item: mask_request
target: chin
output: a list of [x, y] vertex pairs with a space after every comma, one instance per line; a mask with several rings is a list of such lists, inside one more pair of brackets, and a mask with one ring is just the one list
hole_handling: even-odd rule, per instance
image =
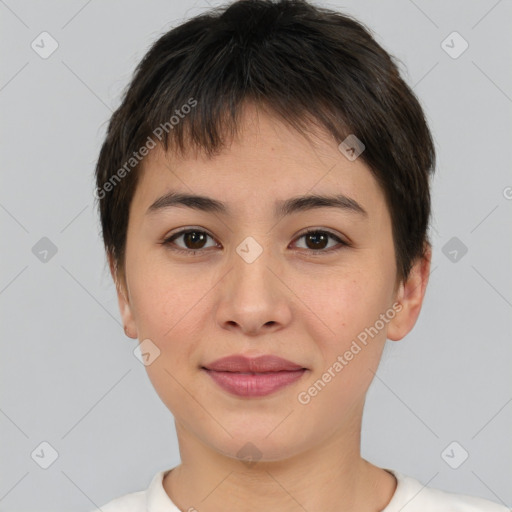
[[222, 440], [216, 439], [217, 440], [210, 439], [208, 443], [212, 449], [227, 457], [238, 460], [248, 468], [254, 467], [257, 463], [282, 461], [290, 458], [307, 449], [307, 446], [302, 446], [303, 438], [295, 440], [285, 431], [279, 434], [271, 429], [259, 430], [261, 429], [251, 429], [231, 430], [227, 429], [234, 437], [228, 439], [224, 436]]

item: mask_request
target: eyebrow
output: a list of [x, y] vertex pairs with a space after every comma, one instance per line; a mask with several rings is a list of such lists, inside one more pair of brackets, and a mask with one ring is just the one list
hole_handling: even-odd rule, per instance
[[[306, 211], [317, 208], [335, 208], [350, 212], [355, 213], [364, 217], [368, 216], [367, 211], [355, 200], [342, 194], [328, 196], [327, 195], [316, 195], [298, 196], [276, 202], [274, 215], [279, 218], [295, 213]], [[160, 197], [151, 204], [147, 210], [146, 214], [154, 213], [169, 208], [182, 206], [201, 211], [211, 213], [218, 213], [226, 215], [231, 215], [230, 208], [224, 203], [215, 199], [206, 196], [181, 193], [171, 191]]]

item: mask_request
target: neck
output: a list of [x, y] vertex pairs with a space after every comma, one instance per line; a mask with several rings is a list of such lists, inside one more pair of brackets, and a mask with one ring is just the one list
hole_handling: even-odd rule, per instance
[[220, 454], [200, 442], [180, 424], [176, 423], [182, 463], [166, 475], [163, 483], [165, 491], [181, 510], [198, 510], [202, 512], [227, 511], [258, 511], [278, 510], [282, 512], [300, 512], [311, 510], [355, 512], [383, 510], [392, 498], [396, 488], [396, 480], [394, 476], [361, 458], [359, 448], [359, 429], [355, 428], [352, 435], [335, 433], [321, 445], [283, 460], [273, 461], [258, 460], [251, 464]]

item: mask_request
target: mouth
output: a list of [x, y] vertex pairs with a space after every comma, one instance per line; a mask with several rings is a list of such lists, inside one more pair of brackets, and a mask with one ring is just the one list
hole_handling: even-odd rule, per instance
[[261, 372], [245, 372], [217, 371], [202, 367], [202, 370], [206, 372], [217, 385], [225, 391], [237, 396], [246, 398], [267, 396], [275, 392], [298, 381], [308, 370], [304, 368], [293, 370], [288, 370]]
[[268, 395], [296, 382], [309, 370], [305, 367], [274, 355], [264, 355], [253, 358], [239, 354], [222, 358], [201, 367], [202, 371], [206, 372], [219, 387], [231, 394], [241, 397], [259, 397]]

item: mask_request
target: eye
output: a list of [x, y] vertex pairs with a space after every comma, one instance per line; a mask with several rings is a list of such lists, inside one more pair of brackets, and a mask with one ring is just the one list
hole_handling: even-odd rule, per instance
[[[345, 246], [349, 246], [349, 244], [341, 239], [339, 237], [328, 231], [317, 229], [310, 229], [298, 237], [297, 240], [304, 239], [306, 247], [300, 247], [312, 252], [329, 252], [338, 250]], [[329, 246], [329, 239], [333, 240], [338, 243], [338, 247]]]
[[[219, 244], [214, 241], [213, 237], [203, 230], [190, 228], [175, 233], [163, 240], [162, 245], [167, 246], [174, 251], [189, 255], [193, 255], [206, 249], [213, 247], [219, 247]], [[312, 253], [329, 253], [351, 245], [329, 231], [318, 229], [310, 229], [299, 236], [296, 240], [304, 239], [306, 246], [300, 248]], [[209, 237], [213, 242], [210, 246], [206, 245]], [[338, 242], [329, 246], [330, 241]], [[181, 239], [181, 244], [175, 242]]]
[[[183, 253], [194, 254], [198, 251], [219, 245], [215, 243], [209, 246], [205, 245], [208, 238], [214, 239], [206, 232], [198, 229], [187, 229], [176, 233], [165, 239], [162, 244], [167, 246], [177, 245], [178, 248], [174, 247], [170, 247], [175, 251]], [[181, 239], [184, 245], [176, 244], [175, 241]]]

